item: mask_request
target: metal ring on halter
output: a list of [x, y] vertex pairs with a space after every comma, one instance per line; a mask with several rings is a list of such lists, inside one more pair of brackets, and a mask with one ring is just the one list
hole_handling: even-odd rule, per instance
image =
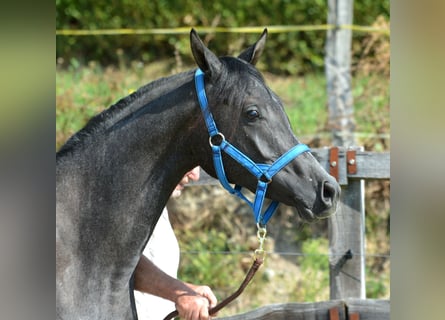
[[[219, 132], [214, 135], [209, 137], [209, 143], [211, 147], [216, 146], [222, 145], [221, 144], [224, 140], [225, 142], [225, 136], [221, 133]], [[219, 136], [221, 140], [218, 144], [213, 143], [212, 139], [218, 136]]]
[[259, 181], [261, 181], [267, 184], [270, 184], [272, 182], [272, 178], [270, 178], [266, 177], [264, 173], [259, 177]]

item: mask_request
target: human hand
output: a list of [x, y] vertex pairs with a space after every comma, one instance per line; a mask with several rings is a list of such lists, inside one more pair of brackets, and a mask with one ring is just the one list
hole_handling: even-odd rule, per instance
[[187, 283], [186, 285], [188, 286], [197, 293], [202, 296], [208, 299], [209, 303], [209, 308], [212, 308], [216, 306], [217, 304], [217, 299], [210, 287], [206, 286], [200, 286]]
[[[211, 318], [209, 314], [210, 301], [207, 297], [200, 294], [196, 293], [185, 293], [179, 296], [175, 302], [176, 308], [178, 312], [180, 317], [186, 320], [210, 320]], [[202, 293], [207, 294], [205, 289]]]

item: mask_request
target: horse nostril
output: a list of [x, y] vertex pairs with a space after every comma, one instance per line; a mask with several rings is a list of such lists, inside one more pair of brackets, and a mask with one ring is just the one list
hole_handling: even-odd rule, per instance
[[327, 181], [325, 181], [323, 182], [322, 193], [322, 200], [324, 203], [328, 208], [332, 206], [334, 203], [334, 199], [338, 198], [337, 197], [337, 192], [336, 188], [332, 184]]

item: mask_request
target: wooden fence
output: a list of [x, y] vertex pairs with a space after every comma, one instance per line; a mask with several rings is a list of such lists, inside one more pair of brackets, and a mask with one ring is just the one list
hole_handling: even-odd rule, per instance
[[390, 320], [389, 313], [390, 306], [388, 300], [358, 299], [347, 299], [343, 300], [333, 300], [320, 302], [300, 303], [271, 304], [245, 313], [217, 319], [224, 320], [315, 320]]

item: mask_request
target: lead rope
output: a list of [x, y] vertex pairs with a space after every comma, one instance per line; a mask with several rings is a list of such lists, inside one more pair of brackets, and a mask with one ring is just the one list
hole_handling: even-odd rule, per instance
[[[258, 229], [257, 234], [259, 241], [259, 248], [255, 250], [254, 255], [254, 259], [253, 263], [240, 286], [236, 291], [214, 307], [209, 309], [209, 315], [213, 315], [225, 307], [239, 296], [242, 295], [241, 294], [250, 282], [259, 268], [263, 263], [265, 259], [266, 253], [263, 247], [265, 238], [267, 233], [266, 228], [257, 225]], [[166, 316], [163, 320], [170, 320], [179, 315], [177, 309]]]

